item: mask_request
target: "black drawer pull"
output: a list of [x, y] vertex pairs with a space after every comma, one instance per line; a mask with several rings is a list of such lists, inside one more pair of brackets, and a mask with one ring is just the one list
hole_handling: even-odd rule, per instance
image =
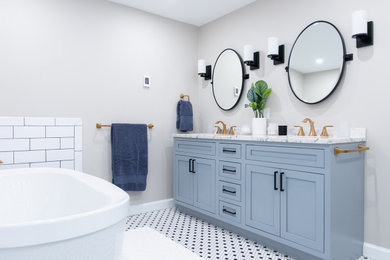
[[191, 164], [192, 166], [192, 159], [189, 159], [189, 172], [192, 173]]
[[236, 153], [236, 149], [231, 149], [223, 148], [222, 152], [223, 151], [225, 153]]
[[192, 160], [192, 173], [196, 173], [195, 170], [195, 161], [197, 160], [193, 159]]
[[234, 216], [237, 214], [235, 210], [234, 212], [228, 210], [224, 208], [223, 207], [223, 212], [231, 215]]
[[223, 172], [236, 173], [236, 170], [234, 170], [223, 168]]
[[222, 192], [223, 191], [225, 194], [226, 192], [232, 194], [236, 194], [236, 191], [235, 190], [233, 191], [223, 188]]
[[284, 172], [281, 172], [280, 175], [280, 191], [282, 192], [286, 191], [283, 189], [283, 178]]
[[278, 171], [274, 171], [274, 190], [278, 190], [277, 186], [276, 188], [276, 183], [277, 175]]

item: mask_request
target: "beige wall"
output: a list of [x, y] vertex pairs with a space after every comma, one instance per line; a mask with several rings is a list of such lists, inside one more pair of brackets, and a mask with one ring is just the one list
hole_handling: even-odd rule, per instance
[[[253, 114], [250, 110], [244, 108], [246, 93], [250, 83], [260, 79], [266, 80], [273, 91], [268, 102], [271, 109], [271, 121], [278, 123], [286, 123], [290, 126], [301, 122], [304, 117], [312, 117], [318, 126], [346, 121], [353, 127], [366, 127], [368, 131], [368, 144], [372, 149], [367, 153], [366, 164], [365, 219], [365, 241], [390, 249], [390, 208], [389, 200], [390, 194], [389, 153], [390, 140], [387, 136], [389, 131], [390, 121], [387, 115], [390, 110], [388, 75], [388, 62], [390, 58], [389, 46], [390, 38], [389, 30], [390, 18], [387, 11], [390, 7], [390, 2], [383, 0], [367, 1], [363, 0], [325, 1], [301, 0], [295, 1], [285, 0], [259, 1], [201, 28], [199, 34], [199, 55], [213, 64], [219, 53], [229, 46], [242, 54], [244, 45], [250, 43], [262, 51], [261, 58], [261, 69], [250, 73], [250, 79], [246, 83], [244, 95], [237, 107], [231, 111], [225, 112], [219, 109], [213, 99], [211, 87], [203, 81], [199, 81], [199, 107], [201, 131], [207, 131], [209, 125], [218, 120], [224, 120], [230, 125], [249, 125]], [[269, 58], [264, 58], [264, 53], [267, 49], [267, 36], [277, 36], [286, 46], [287, 58], [296, 37], [309, 23], [320, 19], [330, 21], [339, 28], [344, 37], [348, 53], [354, 53], [354, 61], [347, 63], [344, 80], [331, 97], [318, 105], [307, 105], [298, 101], [290, 90], [284, 65], [274, 66]], [[355, 42], [351, 37], [351, 12], [360, 9], [366, 9], [375, 26], [375, 46], [367, 48], [355, 49]]]
[[[151, 133], [149, 144], [149, 170], [147, 191], [131, 193], [131, 200], [133, 204], [164, 199], [172, 197], [172, 134], [175, 130], [176, 110], [176, 103], [181, 92], [191, 95], [194, 106], [197, 104], [196, 91], [197, 28], [141, 12], [102, 0], [0, 0], [0, 116], [17, 116], [83, 117], [84, 171], [111, 181], [109, 129], [96, 130], [95, 122], [109, 123], [116, 122], [152, 123], [156, 126]], [[143, 88], [143, 74], [151, 75], [152, 85], [150, 89]]]

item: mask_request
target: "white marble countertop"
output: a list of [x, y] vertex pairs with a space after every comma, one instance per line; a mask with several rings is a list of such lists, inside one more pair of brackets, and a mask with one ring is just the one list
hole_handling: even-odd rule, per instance
[[367, 138], [358, 136], [354, 137], [326, 137], [328, 138], [318, 136], [314, 137], [304, 136], [305, 137], [293, 136], [263, 136], [241, 135], [220, 135], [205, 133], [192, 133], [188, 134], [173, 134], [173, 137], [182, 138], [206, 139], [227, 140], [255, 141], [266, 142], [276, 142], [299, 143], [327, 144], [339, 144], [346, 143], [365, 142]]

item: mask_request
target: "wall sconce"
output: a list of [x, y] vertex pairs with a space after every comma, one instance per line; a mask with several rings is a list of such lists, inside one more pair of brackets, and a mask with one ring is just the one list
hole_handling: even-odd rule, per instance
[[258, 51], [256, 52], [254, 51], [254, 47], [251, 45], [245, 45], [244, 48], [244, 63], [249, 66], [250, 66], [250, 70], [255, 70], [260, 68], [259, 57], [260, 55]]
[[279, 39], [276, 37], [269, 37], [268, 40], [268, 56], [266, 57], [272, 58], [270, 59], [274, 61], [274, 65], [284, 64], [284, 60], [285, 46], [283, 45], [279, 45]]
[[356, 47], [359, 48], [373, 45], [373, 22], [371, 21], [368, 22], [367, 15], [367, 11], [363, 10], [360, 10], [358, 11], [353, 12], [352, 17], [352, 37], [357, 39], [356, 40]]
[[206, 67], [206, 63], [205, 60], [201, 60], [203, 59], [199, 60], [198, 61], [198, 75], [206, 80], [211, 80], [211, 71], [212, 67], [211, 65], [207, 65]]

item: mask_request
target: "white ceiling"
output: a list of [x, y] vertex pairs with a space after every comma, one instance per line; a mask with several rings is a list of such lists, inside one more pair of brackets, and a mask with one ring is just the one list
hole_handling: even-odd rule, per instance
[[182, 22], [198, 26], [201, 26], [249, 4], [257, 0], [109, 0], [109, 1], [121, 4], [138, 9], [161, 16]]

